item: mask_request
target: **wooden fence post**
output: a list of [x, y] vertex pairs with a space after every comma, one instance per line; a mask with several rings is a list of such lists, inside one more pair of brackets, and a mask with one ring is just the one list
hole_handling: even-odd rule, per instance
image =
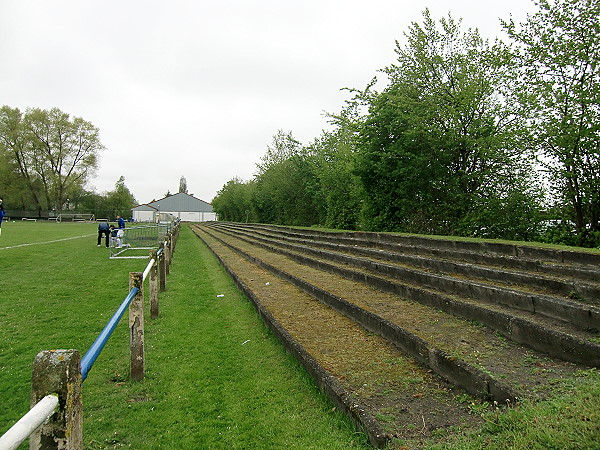
[[166, 262], [164, 241], [161, 245], [162, 250], [159, 257], [159, 269], [160, 287], [160, 291], [163, 292], [166, 290]]
[[158, 258], [155, 250], [150, 253], [150, 258], [155, 260], [155, 264], [151, 268], [149, 274], [150, 305], [151, 319], [155, 319], [159, 317], [159, 309], [158, 286]]
[[142, 381], [144, 378], [144, 322], [143, 299], [143, 274], [139, 272], [130, 272], [129, 277], [129, 285], [130, 289], [136, 286], [139, 290], [132, 300], [129, 307], [130, 350], [130, 356], [131, 378], [135, 381]]
[[37, 429], [30, 437], [30, 450], [54, 449], [75, 450], [83, 450], [82, 421], [82, 408], [81, 391], [82, 381], [80, 363], [80, 353], [76, 350], [52, 350], [40, 352], [34, 360], [32, 372], [32, 385], [31, 408], [47, 395], [54, 393], [59, 396], [59, 409], [49, 418], [48, 422]]

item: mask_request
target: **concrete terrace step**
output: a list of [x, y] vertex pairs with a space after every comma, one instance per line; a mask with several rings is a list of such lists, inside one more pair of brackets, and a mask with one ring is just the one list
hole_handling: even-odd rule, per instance
[[[412, 267], [381, 263], [377, 261], [349, 256], [343, 253], [326, 251], [308, 246], [290, 243], [286, 240], [280, 240], [275, 236], [265, 237], [249, 231], [242, 231], [236, 227], [223, 225], [219, 228], [227, 229], [239, 235], [244, 235], [260, 241], [266, 245], [271, 245], [312, 255], [318, 258], [325, 259], [381, 274], [408, 283], [415, 284], [446, 293], [494, 304], [499, 304], [572, 323], [581, 328], [596, 332], [600, 327], [600, 308], [554, 295], [546, 295], [520, 289], [514, 285], [506, 285], [490, 284], [486, 279], [470, 280], [448, 274], [438, 274]], [[496, 278], [501, 278], [502, 270], [497, 268], [490, 268], [489, 272], [496, 272]], [[535, 280], [535, 276], [525, 277], [532, 284]]]
[[[404, 300], [397, 296], [382, 293], [370, 288], [362, 288], [355, 283], [341, 279], [336, 275], [320, 269], [308, 269], [303, 264], [255, 245], [247, 240], [219, 230], [205, 230], [209, 235], [223, 243], [254, 263], [273, 272], [283, 279], [299, 287], [319, 300], [359, 323], [367, 329], [389, 340], [405, 352], [453, 383], [478, 396], [483, 396], [501, 402], [521, 397], [521, 392], [527, 396], [531, 395], [540, 381], [534, 371], [527, 367], [530, 358], [543, 358], [543, 356], [516, 344], [503, 341], [480, 325], [447, 315], [441, 311]], [[550, 375], [561, 377], [573, 370], [577, 366], [543, 359]], [[342, 292], [341, 296], [334, 291]]]
[[[405, 253], [396, 248], [392, 250], [379, 249], [370, 247], [368, 242], [358, 241], [352, 244], [342, 244], [323, 239], [314, 239], [310, 236], [299, 233], [280, 233], [266, 229], [256, 228], [247, 228], [266, 238], [276, 239], [315, 248], [322, 248], [350, 255], [364, 256], [368, 258], [396, 263], [439, 273], [463, 276], [473, 279], [480, 279], [486, 281], [493, 281], [507, 285], [516, 285], [540, 291], [567, 297], [574, 297], [591, 304], [600, 305], [600, 280], [598, 280], [598, 271], [588, 268], [582, 269], [564, 265], [551, 265], [552, 271], [547, 271], [537, 262], [527, 265], [530, 267], [519, 268], [500, 266], [492, 266], [431, 256], [427, 257], [419, 255]], [[560, 276], [553, 272], [558, 268], [562, 271]], [[584, 274], [582, 278], [577, 277]]]
[[389, 250], [396, 253], [420, 255], [430, 258], [460, 261], [487, 266], [496, 266], [501, 268], [527, 271], [600, 283], [598, 275], [600, 268], [600, 254], [583, 250], [563, 250], [525, 245], [490, 242], [478, 242], [403, 235], [388, 233], [356, 232], [334, 232], [269, 225], [232, 223], [236, 228], [269, 231], [278, 235], [292, 238], [311, 239], [316, 241], [375, 249]]
[[[330, 272], [340, 274], [348, 278], [370, 284], [385, 292], [392, 292], [405, 297], [440, 309], [452, 314], [481, 322], [511, 339], [565, 360], [596, 366], [600, 365], [600, 346], [593, 341], [598, 335], [592, 331], [574, 329], [566, 323], [543, 320], [530, 314], [520, 314], [516, 311], [491, 307], [491, 305], [482, 305], [464, 298], [441, 294], [419, 284], [419, 280], [412, 280], [412, 285], [397, 279], [391, 279], [380, 276], [383, 265], [376, 265], [366, 270], [363, 266], [359, 272], [346, 266], [353, 265], [353, 260], [346, 260], [339, 266], [301, 255], [273, 246], [274, 242], [260, 238], [255, 243], [273, 251], [282, 252], [304, 264], [311, 265]], [[557, 311], [564, 307], [562, 317], [566, 313], [587, 321], [589, 307], [584, 305], [581, 309], [576, 309], [579, 305], [557, 299], [550, 298], [548, 304]], [[249, 236], [239, 230], [232, 231], [230, 227], [217, 226], [224, 231], [233, 234], [240, 238], [252, 241]], [[597, 325], [595, 312], [593, 326]], [[540, 302], [540, 297], [536, 297], [536, 301]], [[507, 294], [505, 289], [502, 294]]]

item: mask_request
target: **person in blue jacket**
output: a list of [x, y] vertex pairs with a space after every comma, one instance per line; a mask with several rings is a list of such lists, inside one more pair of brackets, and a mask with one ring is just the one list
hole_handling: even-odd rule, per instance
[[2, 222], [5, 215], [5, 212], [2, 199], [0, 199], [0, 234], [1, 236], [2, 226]]
[[102, 236], [104, 235], [105, 237], [105, 243], [107, 248], [109, 247], [109, 243], [110, 227], [108, 223], [109, 222], [101, 222], [98, 227], [98, 231], [97, 246], [100, 247], [101, 245]]
[[119, 230], [120, 229], [124, 229], [125, 227], [125, 221], [121, 216], [117, 216], [117, 221]]

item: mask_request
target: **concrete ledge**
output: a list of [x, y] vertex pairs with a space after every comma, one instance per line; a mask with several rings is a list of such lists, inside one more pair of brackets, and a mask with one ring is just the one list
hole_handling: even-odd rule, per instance
[[[322, 250], [315, 250], [307, 247], [291, 244], [281, 243], [280, 248], [271, 246], [272, 241], [264, 238], [257, 238], [259, 245], [266, 249], [280, 253], [306, 264], [366, 283], [389, 292], [389, 281], [364, 273], [360, 273], [315, 261], [310, 259], [281, 249], [286, 248], [313, 255], [340, 263], [384, 273], [389, 276], [395, 276], [410, 284], [417, 284], [470, 298], [495, 304], [500, 304], [526, 311], [532, 312], [572, 323], [585, 329], [600, 329], [600, 308], [588, 306], [554, 297], [540, 296], [524, 293], [511, 289], [489, 286], [478, 283], [456, 280], [448, 277], [415, 270], [406, 269]], [[251, 242], [242, 236], [236, 235], [236, 237]]]
[[[568, 295], [575, 292], [583, 298], [600, 301], [600, 284], [590, 284], [589, 281], [597, 281], [598, 272], [582, 267], [543, 264], [538, 261], [501, 257], [493, 257], [489, 254], [482, 254], [478, 258], [476, 253], [469, 253], [468, 261], [463, 261], [464, 257], [449, 261], [448, 257], [459, 253], [450, 251], [443, 255], [436, 255], [434, 250], [427, 257], [413, 252], [416, 248], [391, 245], [377, 249], [356, 245], [357, 240], [347, 238], [337, 239], [338, 243], [333, 242], [334, 238], [321, 239], [299, 234], [250, 228], [251, 232], [243, 233], [249, 236], [260, 236], [261, 240], [269, 241], [285, 239], [286, 244], [291, 243], [304, 247], [308, 247], [315, 251], [313, 247], [360, 256], [383, 258], [387, 260], [441, 273], [454, 273], [497, 281], [502, 283], [523, 285], [548, 289], [560, 295]], [[564, 276], [569, 276], [575, 280], [565, 280]], [[236, 227], [224, 227], [233, 231]], [[508, 266], [513, 270], [504, 270]], [[502, 268], [489, 266], [501, 266]]]
[[[438, 349], [432, 348], [429, 352], [429, 365], [434, 371], [455, 384], [463, 386], [469, 393], [478, 393], [479, 397], [491, 399], [503, 404], [511, 402], [516, 402], [519, 398], [517, 391], [511, 387], [501, 382], [461, 361], [458, 361], [453, 357]], [[491, 382], [493, 389], [489, 388]]]
[[525, 344], [535, 349], [552, 355], [567, 361], [581, 364], [592, 367], [600, 367], [600, 345], [585, 341], [566, 334], [546, 329], [536, 324], [517, 318], [510, 318], [510, 328], [511, 338], [517, 341]]

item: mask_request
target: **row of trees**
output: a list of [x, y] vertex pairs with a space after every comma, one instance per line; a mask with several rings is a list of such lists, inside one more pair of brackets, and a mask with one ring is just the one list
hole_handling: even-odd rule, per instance
[[100, 141], [98, 128], [81, 118], [73, 117], [57, 108], [46, 110], [32, 107], [23, 113], [17, 108], [3, 106], [0, 110], [0, 192], [7, 208], [13, 211], [29, 211], [41, 217], [52, 211], [81, 211], [111, 217], [118, 215], [128, 217], [132, 208], [137, 202], [125, 184], [124, 176], [118, 180], [113, 191], [99, 194], [86, 190], [85, 185], [97, 171], [100, 152], [105, 148]]
[[278, 131], [259, 164], [254, 179], [245, 181], [235, 178], [226, 183], [212, 202], [221, 220], [265, 222], [308, 226], [317, 224], [333, 228], [378, 230], [546, 241], [589, 246], [600, 246], [600, 0], [535, 0], [539, 10], [520, 25], [510, 21], [502, 23], [511, 43], [483, 41], [476, 29], [462, 30], [461, 23], [449, 15], [436, 23], [425, 10], [422, 23], [413, 23], [405, 34], [406, 44], [396, 43], [397, 61], [380, 71], [387, 77], [387, 85], [378, 92], [376, 78], [363, 90], [348, 90], [353, 95], [341, 112], [330, 115], [333, 128], [304, 146], [289, 132]]

